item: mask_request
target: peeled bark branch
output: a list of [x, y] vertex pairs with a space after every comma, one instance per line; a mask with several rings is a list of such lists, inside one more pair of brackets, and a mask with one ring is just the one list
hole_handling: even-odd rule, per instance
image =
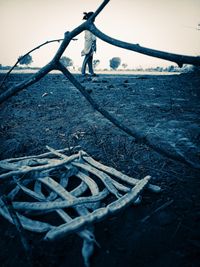
[[182, 67], [184, 63], [185, 64], [189, 64], [197, 66], [200, 66], [200, 58], [199, 56], [195, 57], [192, 56], [182, 55], [166, 52], [161, 51], [148, 48], [140, 46], [139, 44], [133, 44], [121, 41], [113, 38], [103, 33], [98, 29], [96, 27], [94, 24], [88, 24], [88, 29], [95, 35], [102, 40], [115, 46], [119, 47], [136, 52], [150, 56], [170, 61], [174, 62], [180, 67]]

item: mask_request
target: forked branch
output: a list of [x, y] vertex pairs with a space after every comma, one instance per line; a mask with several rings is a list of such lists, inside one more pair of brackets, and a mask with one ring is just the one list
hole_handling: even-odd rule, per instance
[[6, 74], [1, 82], [0, 87], [0, 89], [3, 85], [5, 81], [14, 68], [16, 67], [21, 60], [34, 51], [40, 48], [41, 48], [41, 47], [53, 42], [59, 42], [63, 40], [64, 39], [55, 39], [57, 40], [53, 40], [47, 41], [43, 43], [32, 49], [22, 56], [23, 57], [18, 58], [18, 59], [14, 65], [12, 67]]
[[90, 18], [85, 22], [70, 32], [66, 32], [63, 40], [57, 52], [52, 60], [45, 66], [39, 71], [27, 80], [17, 85], [10, 88], [4, 93], [0, 95], [0, 103], [2, 103], [7, 99], [19, 92], [21, 90], [33, 84], [38, 81], [51, 71], [55, 69], [60, 70], [72, 83], [76, 87], [95, 109], [116, 126], [131, 136], [134, 137], [136, 142], [147, 145], [159, 153], [172, 159], [177, 160], [181, 162], [189, 165], [196, 168], [200, 168], [200, 164], [187, 160], [183, 154], [179, 151], [174, 149], [170, 144], [166, 143], [160, 138], [160, 140], [152, 134], [147, 135], [143, 132], [141, 132], [136, 129], [130, 129], [124, 125], [111, 115], [94, 101], [90, 96], [85, 89], [75, 78], [59, 61], [62, 55], [69, 44], [71, 40], [83, 31], [87, 29], [94, 33], [98, 37], [104, 41], [113, 45], [126, 49], [151, 56], [156, 57], [175, 62], [180, 66], [184, 64], [190, 64], [200, 66], [200, 57], [193, 57], [174, 54], [169, 53], [142, 47], [138, 45], [127, 43], [110, 37], [106, 35], [97, 29], [93, 23], [94, 18], [100, 13], [109, 1], [110, 0], [104, 0], [103, 2]]

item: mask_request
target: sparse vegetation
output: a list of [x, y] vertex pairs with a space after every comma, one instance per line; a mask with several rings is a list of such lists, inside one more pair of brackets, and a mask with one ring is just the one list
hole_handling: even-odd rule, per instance
[[29, 55], [22, 56], [21, 55], [18, 59], [20, 65], [24, 65], [28, 66], [29, 65], [33, 62], [32, 57], [32, 56], [28, 54]]
[[125, 70], [126, 69], [128, 65], [125, 63], [123, 63], [122, 66]]
[[114, 57], [109, 61], [110, 63], [110, 68], [114, 70], [115, 70], [119, 67], [121, 63], [121, 59], [118, 57]]
[[60, 62], [66, 67], [74, 66], [73, 65], [73, 60], [71, 58], [64, 56], [62, 58], [61, 56]]
[[94, 69], [100, 64], [100, 60], [99, 59], [95, 59], [94, 61], [93, 59], [93, 65]]

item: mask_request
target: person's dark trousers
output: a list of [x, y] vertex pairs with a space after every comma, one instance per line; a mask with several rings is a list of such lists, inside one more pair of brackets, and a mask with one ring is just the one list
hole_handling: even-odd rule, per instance
[[83, 62], [81, 72], [83, 74], [85, 74], [86, 68], [87, 64], [88, 65], [89, 71], [89, 73], [93, 75], [94, 74], [93, 67], [93, 63], [92, 65], [93, 61], [93, 54], [90, 54], [90, 53], [86, 55]]

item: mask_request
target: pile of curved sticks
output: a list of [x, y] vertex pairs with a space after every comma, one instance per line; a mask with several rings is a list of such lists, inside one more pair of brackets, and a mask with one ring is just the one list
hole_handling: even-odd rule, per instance
[[[118, 171], [111, 167], [106, 166], [96, 161], [85, 152], [80, 150], [77, 154], [69, 156], [64, 154], [68, 149], [57, 150], [47, 147], [50, 152], [35, 156], [8, 159], [0, 161], [0, 181], [9, 179], [10, 181], [6, 195], [10, 200], [20, 222], [24, 229], [36, 232], [45, 233], [44, 240], [53, 240], [74, 232], [80, 236], [83, 240], [82, 253], [85, 265], [89, 267], [89, 259], [93, 252], [94, 244], [98, 244], [95, 239], [93, 224], [117, 212], [126, 207], [130, 204], [139, 202], [141, 193], [145, 187], [154, 192], [160, 192], [160, 187], [149, 183], [150, 175], [140, 180], [128, 176]], [[15, 223], [9, 211], [2, 198], [0, 198], [0, 214], [11, 223]], [[48, 223], [49, 216], [55, 225]]]

